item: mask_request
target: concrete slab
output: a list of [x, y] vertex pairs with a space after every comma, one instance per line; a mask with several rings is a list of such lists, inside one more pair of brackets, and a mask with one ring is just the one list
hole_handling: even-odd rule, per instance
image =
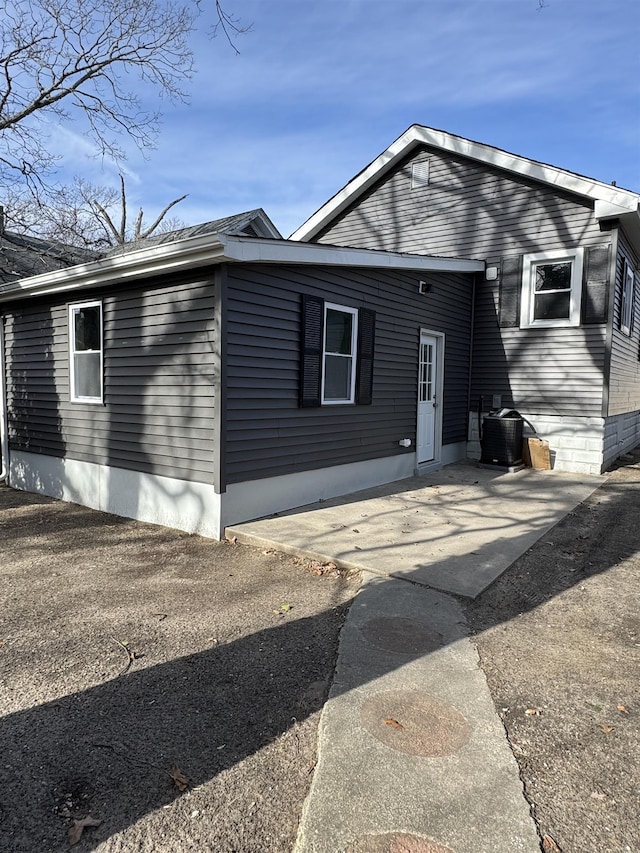
[[606, 478], [528, 469], [514, 473], [497, 473], [468, 462], [449, 465], [434, 474], [413, 478], [307, 506], [264, 519], [227, 527], [226, 535], [246, 544], [273, 548], [385, 576], [405, 579], [442, 591], [475, 598], [538, 539], [602, 484]]
[[[466, 625], [458, 602], [438, 592], [366, 573], [343, 630], [334, 682], [320, 722], [319, 757], [310, 794], [303, 812], [295, 853], [348, 853], [365, 850], [387, 851], [401, 849], [418, 853], [502, 853], [506, 850], [539, 853], [539, 840], [501, 722], [497, 717], [475, 649], [467, 638]], [[399, 632], [380, 632], [380, 619], [399, 619], [411, 636], [439, 636], [442, 644], [425, 652], [407, 650], [398, 653]], [[378, 619], [378, 638], [371, 642], [370, 624]], [[416, 622], [424, 626], [424, 631], [415, 633]]]

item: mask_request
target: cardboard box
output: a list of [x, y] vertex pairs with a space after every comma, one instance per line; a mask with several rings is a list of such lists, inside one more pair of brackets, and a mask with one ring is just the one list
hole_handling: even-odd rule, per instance
[[548, 441], [534, 437], [529, 437], [524, 439], [523, 444], [523, 459], [526, 466], [539, 470], [551, 470], [551, 455]]

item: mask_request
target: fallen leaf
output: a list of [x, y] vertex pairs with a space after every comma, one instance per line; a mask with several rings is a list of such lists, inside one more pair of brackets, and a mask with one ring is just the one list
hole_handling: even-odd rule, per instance
[[384, 720], [384, 723], [390, 726], [395, 729], [403, 729], [404, 727], [403, 725], [396, 720], [392, 718], [388, 718]]
[[169, 775], [170, 775], [175, 785], [180, 792], [185, 791], [188, 786], [189, 779], [175, 763], [172, 767]]
[[287, 612], [291, 611], [292, 607], [292, 605], [288, 604], [283, 604], [280, 609], [281, 609], [282, 612]]
[[79, 842], [82, 836], [83, 830], [88, 827], [99, 827], [102, 821], [93, 819], [90, 815], [84, 818], [74, 820], [73, 824], [70, 828], [68, 834], [69, 845], [73, 846]]
[[525, 714], [529, 716], [538, 716], [542, 715], [542, 708], [536, 707], [532, 708], [529, 708], [525, 710]]
[[237, 537], [235, 536], [231, 537], [226, 539], [226, 540], [228, 543], [232, 545], [236, 545], [237, 543]]
[[613, 730], [613, 727], [605, 723], [601, 723], [601, 728], [603, 732], [608, 734], [609, 733]]
[[591, 798], [596, 800], [603, 801], [607, 799], [607, 795], [603, 793], [595, 791], [590, 794]]
[[629, 712], [625, 705], [619, 704], [617, 704], [617, 710], [621, 713], [626, 714], [630, 713]]
[[562, 853], [561, 849], [556, 842], [552, 837], [548, 835], [544, 835], [542, 841], [542, 848], [545, 853]]

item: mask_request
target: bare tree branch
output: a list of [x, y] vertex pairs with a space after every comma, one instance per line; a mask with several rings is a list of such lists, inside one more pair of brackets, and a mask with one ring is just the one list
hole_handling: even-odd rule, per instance
[[[166, 219], [166, 213], [187, 196], [183, 196], [169, 203], [149, 226], [145, 228], [142, 208], [138, 212], [133, 230], [128, 229], [127, 198], [124, 176], [120, 175], [120, 189], [97, 186], [77, 177], [73, 185], [58, 188], [54, 193], [49, 192], [46, 202], [27, 193], [11, 192], [5, 202], [7, 228], [19, 234], [27, 234], [82, 248], [99, 249], [111, 246], [122, 246], [129, 242], [145, 239], [157, 231], [166, 229], [169, 225]], [[173, 220], [169, 227], [176, 229], [185, 225], [178, 220]]]
[[[74, 131], [87, 137], [100, 153], [120, 162], [125, 156], [122, 138], [127, 135], [141, 150], [152, 146], [158, 130], [158, 113], [144, 108], [141, 99], [144, 86], [173, 101], [186, 101], [186, 86], [193, 73], [193, 57], [187, 40], [198, 17], [207, 7], [196, 0], [20, 0], [5, 0], [0, 23], [0, 187], [5, 187], [14, 179], [36, 194], [57, 164], [48, 144], [51, 125], [72, 124]], [[209, 10], [235, 52], [234, 36], [249, 30], [223, 8], [220, 0], [209, 0]]]

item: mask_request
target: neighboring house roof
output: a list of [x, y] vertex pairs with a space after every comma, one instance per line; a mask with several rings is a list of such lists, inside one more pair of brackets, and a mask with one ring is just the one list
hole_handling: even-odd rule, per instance
[[470, 140], [439, 130], [419, 125], [412, 125], [403, 134], [328, 201], [290, 236], [291, 240], [310, 241], [330, 222], [415, 149], [425, 145], [490, 165], [529, 179], [542, 182], [593, 201], [596, 219], [622, 218], [640, 244], [640, 195], [575, 173], [504, 151], [498, 148]]
[[153, 246], [176, 242], [190, 238], [221, 233], [237, 235], [278, 239], [283, 239], [281, 234], [262, 208], [253, 210], [207, 222], [162, 233], [158, 233], [142, 240], [129, 242], [121, 246], [114, 247], [107, 251], [108, 255], [134, 251], [144, 247]]
[[68, 246], [61, 243], [5, 231], [0, 234], [0, 283], [10, 282], [55, 270], [59, 270], [94, 259], [99, 256], [97, 252]]
[[260, 208], [224, 218], [151, 236], [143, 240], [104, 250], [83, 249], [58, 242], [7, 231], [0, 232], [0, 284], [11, 282], [58, 270], [66, 269], [106, 257], [132, 253], [146, 247], [152, 247], [179, 242], [189, 238], [222, 233], [277, 239], [282, 239], [282, 236], [265, 212]]
[[484, 271], [484, 263], [476, 260], [437, 257], [366, 249], [343, 248], [324, 244], [309, 244], [292, 241], [218, 233], [214, 235], [208, 234], [157, 244], [147, 245], [116, 255], [105, 257], [61, 271], [55, 271], [0, 285], [0, 303], [23, 297], [80, 290], [97, 286], [105, 286], [162, 274], [229, 262], [247, 262], [364, 267], [409, 270], [417, 272], [448, 272], [471, 273]]

